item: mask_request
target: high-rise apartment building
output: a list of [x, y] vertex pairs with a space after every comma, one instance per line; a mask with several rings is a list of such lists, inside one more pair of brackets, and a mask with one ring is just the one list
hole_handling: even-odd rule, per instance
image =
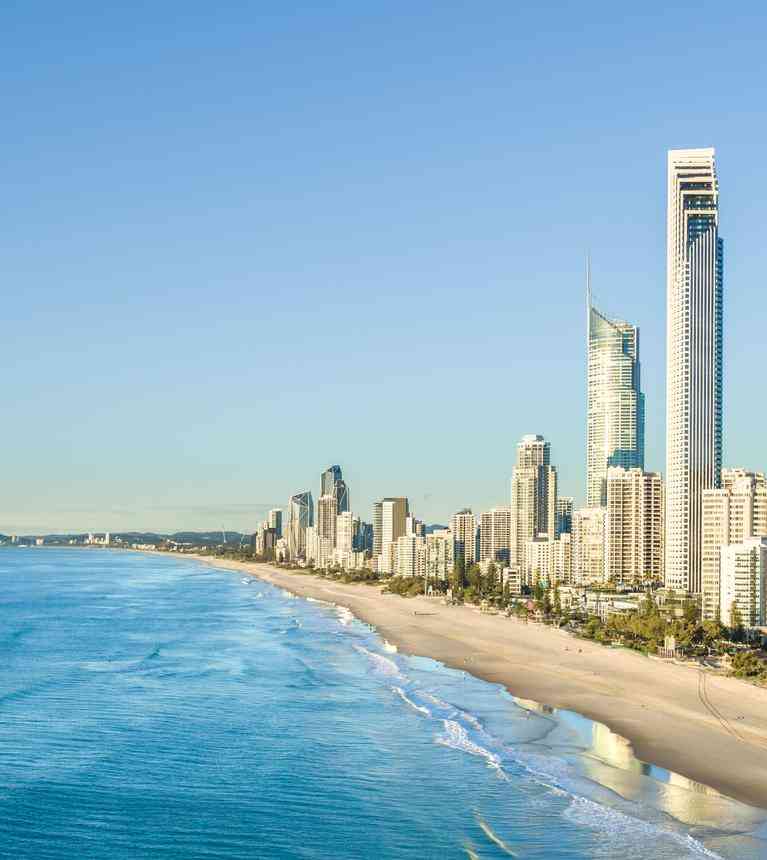
[[333, 495], [323, 495], [318, 499], [317, 506], [317, 524], [318, 536], [331, 540], [331, 546], [335, 546], [336, 540], [336, 529], [338, 513], [337, 498]]
[[605, 583], [606, 509], [598, 507], [576, 510], [573, 515], [572, 544], [572, 584], [577, 586], [600, 585]]
[[345, 511], [337, 515], [335, 534], [335, 545], [339, 553], [350, 553], [356, 549], [358, 531], [360, 526], [360, 520], [351, 511]]
[[399, 537], [406, 534], [407, 520], [409, 513], [409, 506], [407, 497], [388, 497], [374, 504], [374, 556], [379, 558], [379, 570], [385, 573], [391, 573], [393, 569], [393, 546]]
[[511, 511], [510, 564], [524, 570], [526, 563], [525, 555], [527, 544], [542, 534], [554, 538], [556, 530], [556, 514], [557, 480], [556, 471], [550, 463], [550, 443], [539, 435], [525, 435], [517, 445], [517, 457], [511, 481]]
[[621, 467], [610, 467], [607, 472], [606, 489], [606, 544], [605, 548], [606, 580], [621, 584], [638, 584], [645, 580], [663, 581], [664, 547], [664, 491], [662, 478], [659, 474], [645, 472], [639, 468], [627, 470]]
[[666, 583], [670, 587], [696, 593], [702, 592], [703, 492], [720, 486], [722, 447], [722, 386], [723, 246], [719, 233], [718, 186], [714, 149], [682, 149], [668, 152], [667, 283], [667, 350]]
[[480, 546], [479, 561], [491, 561], [502, 564], [509, 564], [512, 516], [510, 506], [499, 506], [481, 514], [480, 519]]
[[588, 360], [587, 403], [587, 504], [592, 508], [606, 505], [607, 469], [612, 466], [627, 468], [644, 468], [644, 398], [640, 388], [639, 331], [637, 327], [621, 320], [611, 320], [592, 304], [590, 282], [588, 286], [587, 330]]
[[331, 546], [335, 546], [336, 538], [336, 521], [339, 514], [349, 511], [349, 498], [348, 489], [342, 477], [341, 467], [337, 465], [332, 465], [321, 474], [321, 495], [317, 504], [317, 524], [319, 536], [331, 540]]
[[426, 547], [426, 576], [428, 582], [443, 581], [448, 581], [454, 567], [454, 540], [452, 532], [448, 529], [440, 529], [432, 532], [425, 537]]
[[461, 558], [467, 568], [477, 561], [476, 548], [476, 541], [477, 529], [476, 518], [469, 508], [459, 511], [451, 517], [450, 528], [454, 538], [454, 555], [456, 560]]
[[306, 548], [306, 529], [314, 525], [314, 512], [312, 495], [310, 491], [305, 491], [291, 496], [288, 503], [288, 550], [291, 560], [304, 556]]
[[703, 491], [702, 614], [704, 619], [714, 619], [720, 616], [725, 608], [720, 602], [720, 575], [721, 547], [741, 543], [752, 537], [767, 536], [767, 480], [764, 474], [740, 469], [723, 469], [721, 475], [721, 488]]
[[425, 538], [413, 533], [399, 536], [395, 542], [394, 565], [393, 575], [404, 577], [423, 577], [425, 573]]
[[282, 538], [282, 517], [283, 513], [281, 509], [273, 509], [269, 511], [267, 519], [267, 526], [275, 531], [277, 539]]
[[574, 507], [574, 501], [573, 497], [568, 497], [558, 496], [556, 500], [556, 510], [555, 531], [557, 536], [570, 533], [572, 528], [572, 518]]
[[727, 626], [734, 625], [733, 608], [736, 608], [742, 624], [746, 627], [763, 626], [767, 621], [765, 602], [767, 567], [767, 537], [751, 537], [741, 543], [721, 547], [720, 577], [721, 622]]

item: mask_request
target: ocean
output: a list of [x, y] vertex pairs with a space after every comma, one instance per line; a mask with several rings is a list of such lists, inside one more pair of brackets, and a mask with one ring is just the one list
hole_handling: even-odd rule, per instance
[[767, 858], [766, 815], [667, 771], [635, 760], [627, 744], [604, 727], [575, 714], [516, 699], [503, 689], [428, 659], [403, 656], [341, 607], [297, 598], [257, 579], [188, 559], [103, 550], [0, 549], [0, 856], [11, 858], [350, 858], [634, 858]]

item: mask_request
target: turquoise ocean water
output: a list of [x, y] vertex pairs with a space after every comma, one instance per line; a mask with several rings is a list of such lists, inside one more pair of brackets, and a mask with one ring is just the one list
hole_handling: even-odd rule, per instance
[[554, 712], [430, 660], [402, 656], [342, 608], [293, 597], [258, 580], [189, 560], [96, 550], [0, 549], [0, 857], [18, 858], [507, 858], [767, 858], [765, 815], [675, 775], [636, 761], [625, 743], [602, 726], [568, 712]]

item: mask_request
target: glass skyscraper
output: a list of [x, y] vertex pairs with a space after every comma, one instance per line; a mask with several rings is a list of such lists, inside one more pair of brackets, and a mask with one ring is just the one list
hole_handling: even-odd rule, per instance
[[592, 304], [589, 273], [587, 288], [588, 389], [587, 398], [587, 502], [589, 507], [605, 507], [607, 491], [607, 471], [609, 467], [644, 468], [644, 398], [640, 386], [639, 328], [627, 322], [610, 319]]

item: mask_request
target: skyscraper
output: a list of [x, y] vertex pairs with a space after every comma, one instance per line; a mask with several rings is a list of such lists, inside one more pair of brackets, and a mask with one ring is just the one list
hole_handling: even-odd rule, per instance
[[330, 540], [331, 546], [335, 546], [336, 538], [337, 518], [339, 514], [337, 507], [337, 500], [335, 496], [330, 494], [324, 494], [318, 499], [317, 506], [317, 531], [319, 536]]
[[669, 150], [668, 160], [667, 265], [667, 324], [666, 555], [665, 570], [667, 586], [700, 594], [702, 587], [702, 491], [720, 486], [722, 449], [722, 325], [723, 303], [723, 248], [718, 229], [718, 188], [714, 149]]
[[462, 559], [467, 568], [476, 562], [476, 518], [470, 509], [463, 509], [452, 516], [450, 528], [454, 538], [454, 559]]
[[508, 565], [511, 527], [511, 509], [508, 505], [494, 508], [481, 514], [480, 523], [480, 550], [479, 561], [485, 561], [490, 560]]
[[282, 509], [271, 509], [268, 514], [267, 524], [269, 528], [274, 530], [278, 539], [282, 536]]
[[587, 504], [592, 507], [604, 506], [606, 502], [606, 484], [608, 467], [615, 466], [626, 468], [644, 468], [644, 398], [640, 389], [639, 333], [637, 327], [621, 320], [609, 319], [591, 303], [590, 271], [587, 275], [587, 335], [588, 349], [587, 412]]
[[341, 467], [337, 465], [332, 465], [325, 470], [321, 476], [321, 496], [333, 496], [336, 500], [337, 515], [350, 510], [348, 490], [347, 486], [343, 480]]
[[512, 477], [511, 508], [510, 564], [524, 569], [526, 547], [529, 542], [541, 535], [545, 535], [553, 539], [555, 535], [557, 484], [556, 470], [550, 465], [550, 443], [539, 435], [525, 435], [517, 446], [517, 458]]
[[304, 491], [291, 496], [288, 503], [288, 518], [287, 529], [288, 549], [291, 560], [304, 556], [306, 549], [306, 530], [314, 525], [314, 515], [312, 495], [310, 491]]
[[373, 550], [374, 556], [379, 556], [379, 569], [386, 573], [392, 573], [392, 549], [393, 545], [399, 537], [406, 534], [406, 524], [409, 511], [408, 499], [404, 497], [388, 497], [374, 504], [374, 546]]
[[557, 536], [571, 533], [572, 527], [572, 519], [574, 508], [574, 498], [570, 497], [558, 496], [556, 502], [556, 517], [555, 530]]

